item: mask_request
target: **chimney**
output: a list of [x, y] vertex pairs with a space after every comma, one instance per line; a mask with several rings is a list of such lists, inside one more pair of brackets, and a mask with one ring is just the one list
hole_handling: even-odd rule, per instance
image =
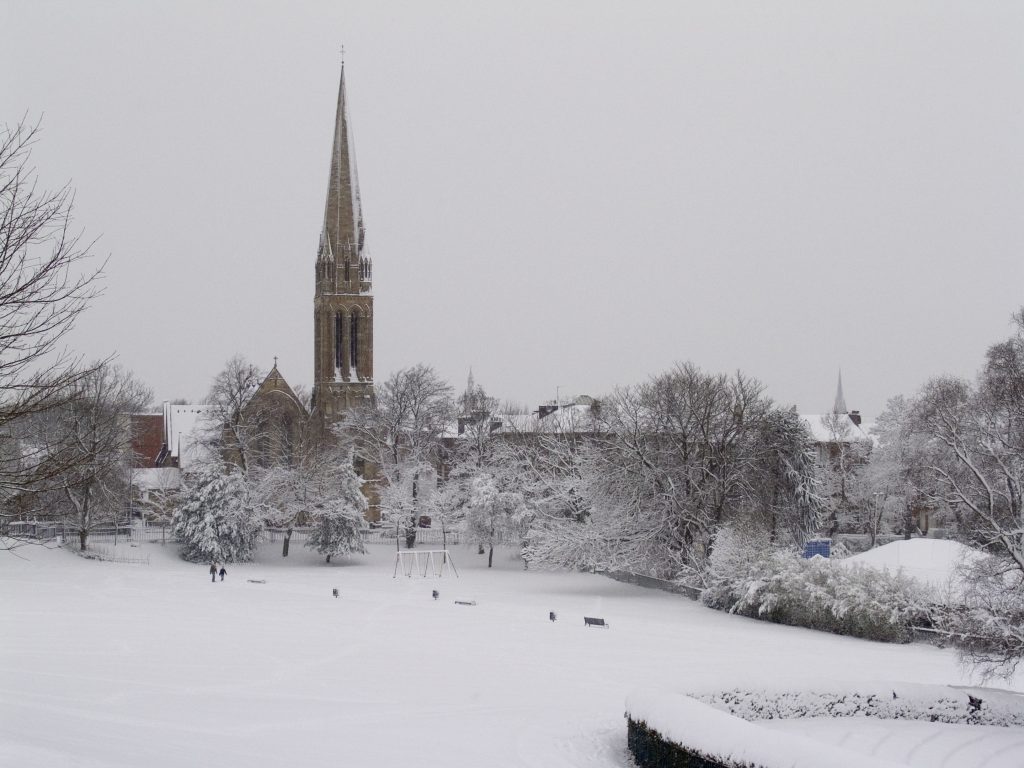
[[859, 410], [853, 410], [848, 413], [849, 418], [858, 428], [861, 424], [862, 420]]

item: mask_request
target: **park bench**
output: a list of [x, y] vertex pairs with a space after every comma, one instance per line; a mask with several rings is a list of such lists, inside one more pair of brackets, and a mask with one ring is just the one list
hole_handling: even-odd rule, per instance
[[584, 617], [585, 626], [592, 626], [603, 627], [607, 628], [611, 625], [606, 624], [605, 620], [602, 618]]

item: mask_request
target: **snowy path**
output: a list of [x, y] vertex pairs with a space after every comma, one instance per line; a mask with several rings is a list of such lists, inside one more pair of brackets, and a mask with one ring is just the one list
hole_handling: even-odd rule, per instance
[[[471, 548], [456, 551], [462, 578], [434, 581], [391, 579], [393, 552], [379, 546], [370, 555], [327, 568], [301, 548], [284, 562], [271, 545], [256, 564], [230, 566], [226, 582], [211, 585], [203, 567], [182, 563], [168, 550], [150, 544], [151, 566], [132, 566], [84, 561], [66, 552], [26, 549], [0, 560], [0, 766], [273, 766], [367, 765], [385, 766], [581, 766], [607, 768], [626, 765], [624, 699], [631, 690], [646, 686], [674, 688], [886, 679], [935, 683], [965, 683], [950, 652], [929, 647], [875, 644], [728, 616], [675, 596], [618, 583], [593, 575], [528, 573], [504, 554], [490, 572]], [[583, 628], [582, 615], [604, 616], [612, 626], [607, 630]], [[477, 600], [477, 606], [455, 606], [454, 599]], [[547, 621], [548, 610], [557, 611], [559, 622]]]

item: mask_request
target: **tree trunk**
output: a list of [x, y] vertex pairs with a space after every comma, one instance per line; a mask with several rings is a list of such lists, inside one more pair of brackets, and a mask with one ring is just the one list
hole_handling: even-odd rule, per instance
[[290, 540], [293, 530], [290, 528], [286, 530], [286, 532], [283, 541], [282, 557], [287, 557], [289, 553]]
[[419, 473], [418, 472], [413, 475], [412, 488], [412, 509], [410, 523], [410, 527], [406, 531], [406, 543], [407, 549], [413, 549], [415, 546], [416, 534], [416, 530], [418, 522], [417, 506]]
[[87, 541], [88, 531], [84, 529], [79, 529], [80, 546], [80, 550], [84, 552], [87, 548]]
[[331, 562], [331, 556], [332, 555], [328, 554], [326, 556], [326, 562], [329, 563]]
[[488, 568], [492, 568], [493, 559], [493, 555], [494, 549], [493, 545], [490, 545], [488, 559]]

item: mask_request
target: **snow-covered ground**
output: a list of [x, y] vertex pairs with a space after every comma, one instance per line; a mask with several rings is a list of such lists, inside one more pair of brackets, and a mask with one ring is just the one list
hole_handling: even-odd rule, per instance
[[[950, 651], [924, 645], [890, 646], [729, 616], [677, 596], [585, 574], [526, 572], [509, 553], [496, 554], [493, 571], [472, 547], [455, 550], [460, 579], [392, 579], [393, 551], [382, 545], [329, 567], [299, 546], [283, 561], [277, 545], [266, 545], [255, 564], [229, 566], [226, 582], [211, 584], [206, 567], [178, 561], [173, 548], [150, 544], [150, 566], [85, 561], [66, 551], [26, 548], [0, 556], [0, 765], [9, 766], [303, 766], [545, 766], [626, 767], [624, 700], [641, 686], [684, 690], [715, 687], [800, 685], [837, 680], [892, 680], [929, 683], [967, 683]], [[584, 628], [583, 615], [604, 617], [610, 629]], [[455, 605], [455, 600], [476, 600], [476, 606]], [[1021, 690], [1020, 676], [1009, 686]]]

